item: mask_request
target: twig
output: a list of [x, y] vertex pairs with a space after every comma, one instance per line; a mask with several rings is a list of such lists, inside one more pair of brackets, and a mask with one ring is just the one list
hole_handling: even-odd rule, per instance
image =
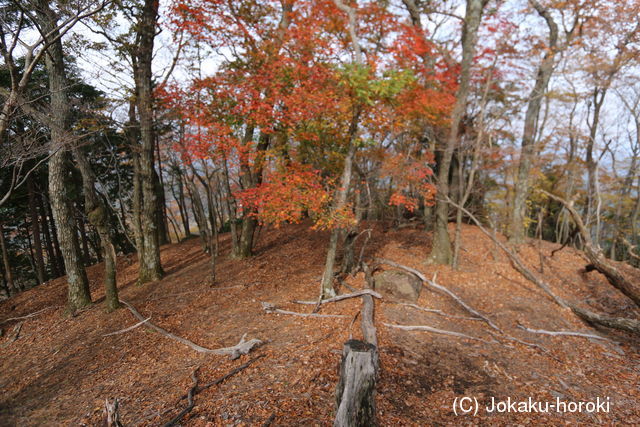
[[611, 339], [607, 338], [597, 335], [579, 332], [565, 331], [553, 331], [538, 329], [531, 329], [524, 326], [518, 323], [518, 328], [530, 333], [542, 334], [546, 335], [557, 336], [572, 336], [597, 339], [608, 341], [612, 341]]
[[0, 326], [11, 321], [17, 320], [21, 320], [37, 316], [45, 311], [53, 308], [57, 308], [59, 306], [48, 306], [50, 307], [45, 307], [45, 308], [27, 315], [23, 316], [5, 319], [4, 321], [0, 322]]
[[279, 309], [271, 303], [267, 302], [261, 302], [263, 308], [265, 312], [270, 313], [274, 313], [304, 317], [329, 318], [344, 318], [349, 316], [341, 315], [326, 314], [308, 313], [303, 313], [284, 310]]
[[[221, 377], [198, 388], [195, 393], [197, 394], [215, 385], [219, 385], [220, 384], [232, 376], [240, 372], [245, 369], [256, 361], [264, 357], [264, 355], [259, 355], [256, 357], [251, 359], [245, 363], [233, 369], [226, 374]], [[180, 398], [182, 400], [188, 397], [184, 395]]]
[[496, 339], [503, 338], [508, 340], [513, 341], [531, 348], [539, 349], [539, 350], [553, 358], [558, 361], [561, 361], [556, 357], [552, 354], [549, 350], [542, 346], [537, 344], [524, 341], [512, 336], [508, 335], [500, 336], [496, 334], [491, 331], [487, 331]]
[[192, 372], [191, 376], [193, 383], [192, 387], [190, 388], [187, 396], [188, 402], [188, 406], [184, 409], [172, 419], [170, 421], [163, 425], [163, 427], [171, 427], [175, 425], [188, 413], [193, 409], [194, 405], [194, 395], [196, 392], [198, 382], [197, 375], [198, 367]]
[[461, 333], [452, 331], [443, 330], [427, 326], [421, 325], [401, 325], [382, 323], [388, 327], [409, 331], [422, 331], [429, 332], [446, 335], [469, 339], [483, 342], [489, 344], [495, 344], [497, 341], [488, 341]]
[[467, 304], [459, 297], [454, 293], [445, 287], [435, 282], [435, 274], [433, 280], [426, 279], [426, 276], [419, 271], [413, 268], [397, 263], [393, 261], [381, 258], [377, 258], [378, 262], [390, 265], [394, 267], [403, 269], [417, 276], [424, 283], [448, 295], [469, 312], [475, 316], [481, 319], [491, 327], [497, 331], [502, 333], [502, 330], [498, 327], [489, 319]]
[[[167, 337], [188, 346], [196, 351], [203, 353], [222, 355], [229, 355], [231, 359], [235, 359], [239, 357], [243, 354], [247, 354], [255, 347], [257, 347], [263, 344], [262, 340], [254, 339], [245, 342], [246, 334], [243, 335], [239, 343], [231, 347], [215, 349], [209, 349], [198, 345], [187, 339], [183, 338], [171, 333], [160, 327], [146, 320], [145, 324], [145, 325]], [[146, 319], [131, 305], [123, 300], [119, 301], [131, 311], [133, 315], [141, 321]]]
[[272, 413], [270, 417], [262, 424], [262, 427], [268, 427], [272, 424], [275, 419], [276, 415], [275, 413]]
[[401, 303], [397, 302], [396, 304], [411, 307], [423, 311], [436, 314], [441, 316], [446, 317], [464, 320], [479, 321], [483, 321], [485, 320], [479, 317], [474, 317], [460, 316], [446, 313], [440, 310], [434, 309], [425, 308], [412, 303]]
[[139, 322], [134, 325], [124, 329], [106, 334], [102, 336], [105, 337], [120, 334], [125, 333], [134, 329], [144, 324], [149, 321], [152, 318], [150, 317], [146, 319]]
[[366, 295], [370, 295], [377, 298], [382, 299], [382, 295], [372, 290], [368, 289], [364, 289], [353, 293], [341, 295], [327, 299], [324, 299], [319, 301], [292, 301], [298, 304], [313, 305], [320, 304], [320, 305], [328, 303], [335, 302], [350, 298], [359, 297]]

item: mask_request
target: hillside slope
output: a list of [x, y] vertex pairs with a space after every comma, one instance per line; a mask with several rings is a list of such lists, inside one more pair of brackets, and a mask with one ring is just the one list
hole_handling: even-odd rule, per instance
[[[263, 356], [232, 377], [196, 395], [194, 408], [184, 419], [183, 425], [260, 425], [271, 419], [273, 425], [331, 425], [342, 343], [361, 332], [353, 319], [361, 307], [358, 298], [323, 306], [321, 313], [347, 315], [343, 318], [307, 318], [264, 313], [260, 302], [271, 302], [288, 311], [309, 312], [312, 307], [295, 304], [293, 300], [316, 300], [328, 234], [310, 231], [305, 224], [261, 231], [255, 257], [241, 261], [228, 259], [229, 236], [222, 236], [218, 281], [214, 287], [207, 285], [208, 261], [197, 239], [163, 247], [162, 259], [167, 275], [162, 281], [136, 286], [136, 257], [120, 257], [118, 279], [120, 295], [154, 324], [207, 348], [234, 346], [243, 334], [266, 341], [265, 345], [235, 361], [223, 356], [201, 354], [142, 326], [121, 334], [103, 336], [138, 323], [126, 308], [108, 315], [98, 304], [72, 318], [63, 314], [67, 287], [63, 279], [55, 280], [0, 303], [0, 321], [5, 332], [0, 341], [0, 425], [99, 425], [105, 398], [119, 398], [123, 423], [128, 426], [164, 424], [187, 405], [181, 398], [192, 385], [191, 374], [197, 366], [199, 384], [207, 384], [257, 356]], [[377, 223], [366, 253], [366, 258], [383, 257], [418, 269], [452, 291], [489, 318], [505, 333], [497, 342], [486, 323], [474, 319], [451, 298], [424, 287], [417, 305], [442, 312], [426, 312], [384, 299], [375, 303], [381, 367], [377, 398], [378, 414], [381, 425], [415, 425], [468, 422], [485, 424], [593, 422], [640, 424], [640, 341], [622, 333], [594, 330], [557, 305], [513, 270], [506, 257], [475, 227], [464, 226], [460, 270], [424, 265], [430, 237], [419, 229], [387, 230]], [[551, 256], [558, 245], [535, 241], [520, 248], [520, 255], [565, 298], [584, 302], [602, 312], [633, 317], [640, 313], [596, 272], [584, 273], [585, 262], [577, 251], [567, 248]], [[486, 404], [494, 398], [581, 401], [610, 398], [610, 413], [534, 414], [480, 414], [475, 418], [458, 419], [451, 409], [455, 397], [471, 396]], [[476, 340], [423, 332], [406, 332], [382, 324], [425, 325], [480, 338]], [[609, 339], [603, 339], [533, 334], [518, 328], [518, 324], [534, 329], [589, 332]], [[101, 265], [89, 268], [93, 301], [102, 301]], [[346, 281], [353, 287], [364, 287], [362, 273]], [[539, 345], [542, 349], [507, 340], [504, 336]], [[43, 310], [32, 318], [7, 320]], [[21, 323], [19, 338], [13, 341], [16, 325]]]

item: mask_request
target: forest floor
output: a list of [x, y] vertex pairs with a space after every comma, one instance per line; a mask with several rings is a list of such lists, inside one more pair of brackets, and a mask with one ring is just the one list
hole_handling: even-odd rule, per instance
[[[188, 426], [255, 425], [331, 425], [335, 409], [334, 395], [343, 343], [351, 336], [360, 337], [359, 321], [351, 322], [362, 306], [359, 297], [324, 305], [319, 313], [348, 315], [344, 318], [305, 318], [263, 312], [261, 302], [270, 302], [287, 311], [310, 312], [313, 307], [295, 304], [292, 300], [315, 300], [318, 294], [328, 236], [303, 224], [261, 231], [254, 258], [240, 261], [228, 259], [229, 235], [222, 235], [216, 286], [208, 286], [209, 261], [196, 238], [161, 248], [166, 277], [155, 283], [136, 285], [136, 256], [119, 257], [120, 296], [154, 324], [207, 348], [232, 347], [245, 333], [266, 343], [240, 359], [201, 353], [142, 326], [118, 335], [103, 336], [139, 323], [126, 308], [109, 314], [103, 310], [102, 265], [88, 268], [94, 305], [73, 318], [65, 314], [66, 280], [54, 280], [0, 303], [0, 322], [5, 334], [0, 340], [0, 425], [100, 425], [105, 398], [119, 398], [122, 423], [127, 426], [163, 425], [188, 405], [183, 397], [192, 385], [191, 374], [197, 366], [199, 385], [209, 383], [257, 356], [262, 356], [245, 369], [196, 395], [194, 408], [181, 422]], [[480, 424], [484, 425], [594, 423], [640, 425], [640, 340], [622, 333], [593, 329], [554, 303], [513, 269], [505, 255], [474, 226], [463, 227], [460, 270], [425, 264], [431, 237], [420, 229], [388, 229], [376, 223], [365, 257], [382, 257], [416, 268], [452, 291], [490, 319], [510, 337], [542, 346], [548, 352], [502, 338], [495, 342], [486, 323], [422, 311], [384, 299], [375, 301], [380, 355], [380, 373], [377, 389], [377, 414], [381, 425]], [[573, 301], [583, 301], [597, 311], [637, 318], [640, 313], [596, 272], [584, 273], [585, 261], [575, 249], [565, 248], [551, 256], [560, 245], [532, 240], [518, 249], [530, 268], [546, 279], [557, 294]], [[579, 402], [610, 398], [609, 413], [486, 413], [481, 407], [477, 417], [455, 415], [452, 408], [455, 397], [476, 397], [482, 406], [496, 399]], [[470, 315], [451, 298], [424, 287], [417, 305], [461, 317]], [[389, 328], [382, 323], [431, 326], [477, 337], [484, 341]], [[608, 339], [533, 334], [518, 328], [518, 323], [532, 329], [588, 332]], [[352, 287], [364, 287], [362, 272], [347, 281]], [[8, 320], [46, 309], [31, 318]], [[639, 273], [627, 269], [640, 282]]]

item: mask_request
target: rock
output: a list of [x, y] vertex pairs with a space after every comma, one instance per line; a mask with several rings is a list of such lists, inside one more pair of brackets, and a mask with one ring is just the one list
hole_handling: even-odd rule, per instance
[[375, 290], [393, 297], [398, 300], [414, 302], [418, 300], [422, 286], [421, 280], [409, 273], [397, 270], [388, 270], [374, 276], [374, 286]]

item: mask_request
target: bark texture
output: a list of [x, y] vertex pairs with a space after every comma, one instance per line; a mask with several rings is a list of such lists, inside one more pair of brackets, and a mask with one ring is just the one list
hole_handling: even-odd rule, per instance
[[[60, 38], [49, 47], [45, 60], [49, 78], [49, 83], [51, 114], [51, 139], [53, 153], [49, 160], [49, 195], [61, 251], [67, 273], [68, 289], [68, 307], [71, 313], [91, 303], [91, 299], [88, 281], [83, 263], [74, 222], [74, 216], [68, 193], [70, 187], [68, 165], [68, 150], [67, 132], [69, 116], [69, 102], [67, 94], [68, 85], [64, 65], [64, 54]], [[44, 32], [56, 38], [57, 15], [51, 9], [48, 2], [39, 0], [38, 4], [37, 17], [40, 25]]]

